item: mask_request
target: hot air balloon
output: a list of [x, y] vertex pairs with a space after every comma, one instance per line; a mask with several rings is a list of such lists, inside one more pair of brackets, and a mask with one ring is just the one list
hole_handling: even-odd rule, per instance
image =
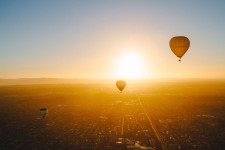
[[184, 55], [189, 48], [190, 44], [190, 42], [188, 38], [184, 36], [176, 36], [172, 38], [171, 39], [169, 43], [171, 49], [174, 54], [178, 57], [179, 57], [179, 61], [181, 61], [182, 56]]
[[41, 116], [44, 118], [45, 118], [46, 114], [47, 116], [48, 110], [45, 108], [41, 108], [40, 111]]
[[122, 92], [126, 85], [126, 82], [123, 80], [118, 80], [116, 83], [117, 88]]

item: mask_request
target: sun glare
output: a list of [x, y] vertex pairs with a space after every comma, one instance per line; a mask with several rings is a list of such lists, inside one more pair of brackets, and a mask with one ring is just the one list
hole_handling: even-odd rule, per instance
[[122, 79], [131, 78], [143, 78], [147, 77], [147, 70], [143, 61], [143, 60], [138, 53], [132, 52], [127, 52], [123, 54], [118, 58], [116, 68], [116, 77], [119, 78], [124, 78]]

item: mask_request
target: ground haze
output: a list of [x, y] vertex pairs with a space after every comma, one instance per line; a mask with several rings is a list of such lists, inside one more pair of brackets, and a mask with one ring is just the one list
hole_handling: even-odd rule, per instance
[[[159, 80], [137, 81], [127, 81], [127, 86], [122, 94], [120, 93], [113, 80], [108, 81], [104, 80], [82, 83], [62, 84], [64, 83], [51, 84], [44, 82], [37, 84], [15, 85], [4, 85], [0, 86], [0, 116], [1, 120], [0, 125], [0, 149], [104, 149], [145, 149], [168, 150], [173, 149], [192, 150], [204, 150], [211, 149], [222, 150], [225, 146], [224, 142], [225, 136], [225, 80], [190, 80]], [[43, 120], [40, 114], [40, 108], [48, 108], [48, 113]], [[9, 84], [14, 84], [11, 80]]]

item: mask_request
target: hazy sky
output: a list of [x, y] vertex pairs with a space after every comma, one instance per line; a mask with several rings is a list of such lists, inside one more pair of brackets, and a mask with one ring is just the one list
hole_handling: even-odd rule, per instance
[[[225, 1], [221, 0], [190, 0], [184, 1], [180, 0], [160, 1], [145, 0], [127, 1], [119, 1], [114, 0], [110, 1], [96, 1], [92, 0], [88, 1], [59, 1], [55, 0], [49, 1], [45, 0], [31, 1], [16, 0], [12, 1], [0, 1], [0, 78], [48, 77], [77, 78], [75, 77], [88, 78], [115, 78], [116, 65], [120, 56], [134, 50], [143, 61], [145, 66], [144, 69], [149, 73], [144, 77], [151, 78], [169, 78], [174, 77], [185, 78], [189, 77], [194, 78], [225, 78]], [[169, 42], [170, 38], [177, 35], [185, 35], [190, 39], [191, 45], [189, 50], [182, 59], [181, 63], [178, 62], [178, 58], [172, 53], [169, 47]]]

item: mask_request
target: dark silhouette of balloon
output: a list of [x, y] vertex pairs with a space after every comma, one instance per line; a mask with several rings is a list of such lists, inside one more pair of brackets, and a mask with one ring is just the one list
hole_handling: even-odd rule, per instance
[[190, 42], [188, 38], [184, 36], [176, 36], [172, 38], [171, 39], [169, 43], [170, 47], [172, 51], [176, 56], [180, 58], [179, 60], [180, 62], [183, 55], [184, 55], [189, 48], [190, 44]]
[[116, 83], [117, 88], [122, 92], [126, 85], [126, 82], [123, 80], [118, 80]]
[[44, 119], [45, 117], [46, 116], [48, 112], [47, 108], [42, 108], [41, 107], [40, 112], [41, 115]]

